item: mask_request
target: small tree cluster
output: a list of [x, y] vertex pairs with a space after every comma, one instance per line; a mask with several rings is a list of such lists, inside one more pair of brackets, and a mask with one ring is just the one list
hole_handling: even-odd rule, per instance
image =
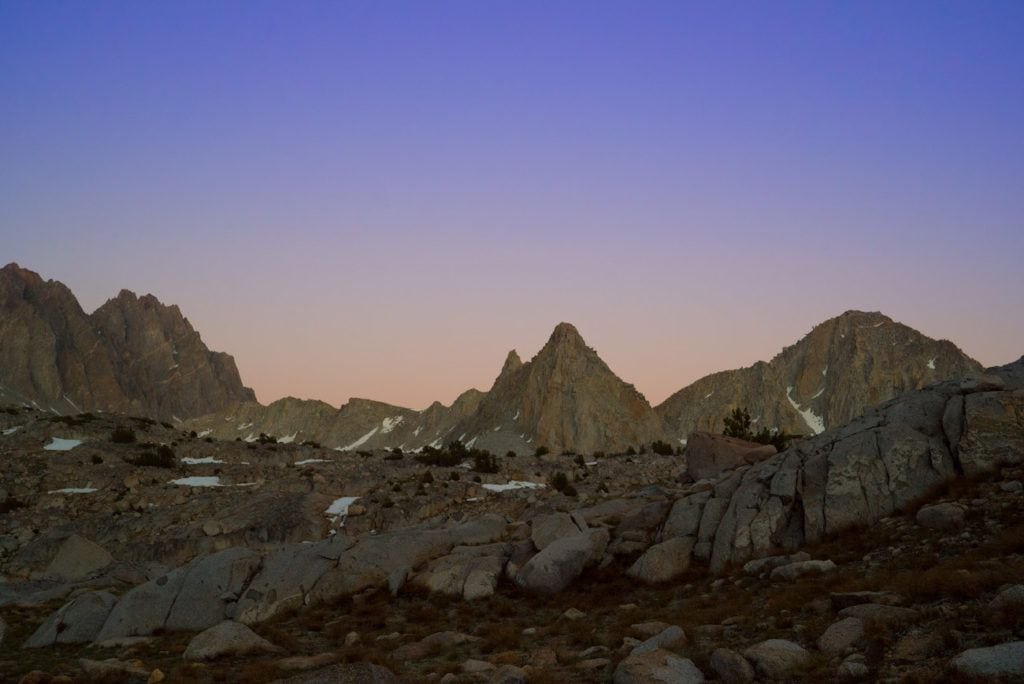
[[559, 492], [567, 496], [577, 496], [577, 491], [570, 481], [568, 476], [563, 471], [555, 472], [549, 481], [550, 486]]
[[136, 442], [136, 437], [135, 432], [131, 428], [119, 426], [110, 433], [110, 442], [115, 443], [126, 444]]
[[757, 443], [773, 445], [780, 452], [786, 449], [790, 441], [800, 438], [800, 435], [791, 434], [781, 430], [773, 432], [766, 427], [755, 433], [751, 430], [752, 421], [748, 412], [745, 408], [736, 408], [723, 419], [724, 425], [723, 435]]

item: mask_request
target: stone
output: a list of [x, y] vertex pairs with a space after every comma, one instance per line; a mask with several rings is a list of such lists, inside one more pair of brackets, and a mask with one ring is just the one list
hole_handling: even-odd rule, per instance
[[45, 576], [65, 581], [76, 581], [86, 578], [107, 567], [113, 562], [112, 556], [101, 546], [77, 534], [71, 534], [60, 546], [56, 555], [45, 571]]
[[704, 506], [710, 497], [710, 492], [701, 492], [677, 500], [672, 507], [664, 523], [661, 533], [662, 541], [676, 537], [697, 537]]
[[1024, 585], [1019, 584], [1010, 586], [1000, 591], [989, 603], [989, 609], [995, 611], [1020, 611], [1020, 614], [1024, 614]]
[[537, 551], [541, 551], [545, 548], [559, 539], [581, 533], [588, 528], [580, 528], [569, 513], [559, 513], [539, 516], [531, 521], [531, 539]]
[[237, 601], [246, 584], [261, 564], [261, 556], [256, 550], [244, 548], [231, 548], [206, 556], [200, 557], [185, 567], [185, 574], [171, 610], [165, 621], [165, 629], [183, 631], [202, 630], [222, 622], [226, 618], [228, 605]]
[[807, 575], [817, 575], [829, 573], [836, 569], [836, 564], [830, 560], [808, 560], [788, 564], [773, 569], [770, 576], [772, 580], [779, 580], [792, 581]]
[[464, 643], [480, 641], [480, 637], [476, 637], [453, 631], [444, 631], [431, 634], [419, 641], [396, 648], [390, 656], [397, 661], [417, 661], [445, 650], [451, 649]]
[[634, 633], [645, 639], [654, 636], [659, 633], [672, 626], [667, 623], [659, 621], [651, 621], [649, 622], [632, 624], [630, 628]]
[[794, 642], [782, 639], [770, 639], [758, 643], [746, 649], [743, 654], [753, 665], [757, 673], [764, 677], [771, 679], [786, 679], [794, 672], [810, 662], [810, 653]]
[[828, 627], [818, 640], [818, 649], [824, 653], [831, 656], [840, 655], [863, 638], [865, 631], [865, 624], [860, 618], [850, 617], [839, 620]]
[[490, 671], [495, 669], [495, 666], [490, 662], [474, 659], [467, 659], [462, 663], [461, 668], [464, 673], [471, 674], [476, 674]]
[[337, 661], [339, 656], [335, 653], [325, 652], [310, 656], [291, 656], [274, 661], [274, 665], [278, 670], [285, 671], [306, 671], [327, 666]]
[[720, 680], [727, 682], [753, 682], [755, 678], [754, 668], [746, 658], [731, 649], [719, 648], [712, 652], [710, 660], [711, 667]]
[[837, 671], [837, 677], [844, 679], [861, 679], [866, 677], [870, 674], [870, 670], [863, 661], [863, 656], [859, 656], [857, 653], [843, 660]]
[[1024, 641], [1017, 641], [1004, 643], [990, 647], [970, 649], [958, 654], [951, 662], [951, 666], [957, 671], [965, 675], [973, 677], [1008, 677], [1024, 675]]
[[571, 607], [563, 612], [562, 616], [567, 619], [573, 621], [581, 619], [586, 617], [586, 613], [575, 608]]
[[695, 541], [692, 537], [675, 537], [649, 547], [634, 563], [627, 571], [627, 575], [647, 584], [656, 584], [670, 581], [682, 575], [689, 569], [691, 554]]
[[936, 530], [951, 530], [960, 528], [964, 525], [965, 510], [962, 505], [951, 503], [941, 503], [922, 507], [915, 516], [916, 522], [923, 527]]
[[531, 593], [548, 594], [557, 593], [565, 588], [580, 575], [585, 567], [599, 562], [609, 541], [609, 532], [604, 527], [561, 539], [551, 544], [528, 561], [519, 571], [514, 578], [517, 585]]
[[657, 634], [649, 638], [633, 648], [630, 655], [638, 655], [651, 652], [660, 649], [666, 649], [675, 648], [686, 644], [687, 639], [684, 630], [677, 626], [673, 625], [668, 627]]
[[1000, 483], [999, 487], [1001, 491], [1009, 493], [1019, 493], [1024, 491], [1024, 483], [1018, 480], [1009, 481]]
[[897, 605], [900, 601], [898, 596], [890, 592], [862, 591], [860, 592], [838, 592], [830, 594], [829, 599], [832, 607], [837, 611], [851, 606], [870, 603], [889, 605]]
[[870, 603], [851, 606], [839, 611], [839, 617], [854, 617], [862, 620], [866, 623], [871, 623], [889, 626], [894, 626], [910, 624], [920, 619], [920, 613], [913, 609]]
[[491, 675], [488, 680], [488, 684], [527, 684], [529, 677], [525, 670], [516, 666], [509, 664], [498, 667]]
[[744, 440], [706, 432], [694, 432], [688, 437], [685, 453], [688, 471], [694, 480], [715, 479], [725, 472], [741, 466], [760, 462], [775, 455], [777, 451], [774, 446], [755, 443]]
[[743, 566], [743, 572], [748, 575], [757, 577], [773, 569], [784, 565], [811, 560], [811, 556], [805, 552], [799, 552], [789, 555], [784, 555], [770, 556], [759, 558], [746, 562]]
[[264, 653], [272, 653], [279, 650], [276, 646], [258, 635], [242, 623], [231, 621], [225, 621], [201, 632], [191, 639], [182, 655], [183, 659], [193, 661], [210, 660], [226, 656], [240, 656]]
[[614, 684], [644, 684], [649, 683], [682, 684], [702, 684], [705, 680], [703, 673], [688, 659], [680, 657], [668, 651], [658, 649], [652, 651], [630, 655], [619, 663], [614, 671], [612, 679]]
[[999, 466], [1024, 464], [1024, 430], [1020, 429], [1019, 417], [1024, 409], [1024, 391], [990, 391], [971, 394], [965, 397], [965, 430], [958, 447], [958, 455], [965, 475], [971, 476], [995, 471]]
[[72, 644], [87, 643], [93, 641], [99, 633], [118, 599], [109, 592], [101, 591], [82, 594], [74, 598], [52, 614], [28, 639], [24, 644], [24, 648], [37, 648], [51, 646], [57, 644]]
[[150, 671], [140, 660], [126, 661], [111, 658], [100, 661], [83, 658], [78, 663], [86, 673], [94, 678], [116, 678], [122, 681], [129, 678], [144, 678], [148, 682], [150, 678]]
[[379, 665], [364, 662], [354, 663], [336, 664], [310, 672], [301, 673], [278, 681], [290, 684], [398, 684], [400, 680], [388, 669]]
[[469, 600], [484, 598], [493, 595], [510, 553], [509, 545], [501, 543], [474, 547], [458, 547], [450, 554], [432, 561], [412, 579], [412, 583], [433, 593], [440, 593]]
[[151, 635], [156, 631], [164, 628], [165, 621], [173, 605], [186, 574], [186, 568], [182, 567], [135, 587], [124, 594], [114, 607], [95, 640], [104, 641], [114, 638]]
[[255, 624], [268, 619], [288, 609], [301, 606], [306, 595], [321, 577], [334, 563], [340, 550], [337, 542], [329, 541], [295, 547], [287, 547], [271, 553], [263, 559], [262, 566], [239, 599], [235, 619], [246, 624]]

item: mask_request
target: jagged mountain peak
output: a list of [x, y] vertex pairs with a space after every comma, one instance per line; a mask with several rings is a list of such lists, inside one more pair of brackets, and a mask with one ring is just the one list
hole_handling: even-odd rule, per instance
[[583, 338], [575, 326], [570, 323], [562, 322], [555, 327], [544, 348], [542, 348], [541, 353], [550, 348], [557, 348], [568, 347], [588, 349], [588, 348]]
[[513, 373], [523, 366], [523, 362], [517, 352], [513, 349], [508, 354], [499, 375], [499, 378]]

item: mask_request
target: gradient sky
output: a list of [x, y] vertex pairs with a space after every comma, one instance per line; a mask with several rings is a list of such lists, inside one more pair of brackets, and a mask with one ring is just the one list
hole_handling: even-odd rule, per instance
[[951, 339], [984, 364], [1004, 363], [1024, 354], [1024, 7], [1022, 2], [420, 2], [71, 2], [0, 0], [0, 263], [13, 261], [70, 285], [88, 311], [125, 288], [179, 304], [212, 349], [229, 351], [263, 402], [289, 394], [340, 403], [356, 395], [416, 407], [491, 385], [509, 348], [532, 357], [559, 321], [572, 321], [615, 371], [655, 403], [704, 374], [769, 358], [823, 320], [852, 308], [881, 311], [932, 336]]

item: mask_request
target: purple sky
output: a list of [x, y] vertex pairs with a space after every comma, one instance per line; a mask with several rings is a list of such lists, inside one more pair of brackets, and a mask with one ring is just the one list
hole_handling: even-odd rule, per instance
[[0, 263], [12, 261], [69, 284], [89, 311], [123, 287], [179, 304], [213, 349], [229, 351], [263, 402], [289, 394], [340, 403], [356, 395], [416, 407], [452, 399], [467, 387], [489, 388], [509, 348], [532, 357], [558, 321], [572, 321], [615, 371], [655, 402], [706, 373], [769, 358], [819, 322], [850, 308], [880, 310], [934, 337], [950, 338], [985, 364], [1008, 362], [1024, 353], [1024, 2], [835, 3], [553, 2], [7, 2], [0, 3]]

